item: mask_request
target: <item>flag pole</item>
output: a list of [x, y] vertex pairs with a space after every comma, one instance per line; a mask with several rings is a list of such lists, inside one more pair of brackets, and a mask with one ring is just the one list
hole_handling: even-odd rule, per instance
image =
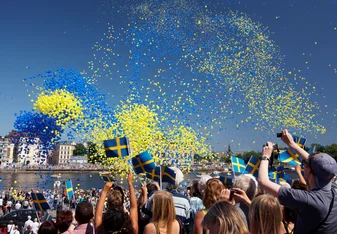
[[162, 166], [160, 166], [160, 188], [162, 191]]
[[39, 223], [41, 224], [41, 222], [38, 214], [35, 206], [34, 201], [33, 203], [35, 212]]
[[[234, 175], [234, 179], [237, 176], [235, 175], [235, 171], [233, 166], [233, 162], [231, 157], [232, 171]], [[232, 156], [231, 156], [232, 157]]]

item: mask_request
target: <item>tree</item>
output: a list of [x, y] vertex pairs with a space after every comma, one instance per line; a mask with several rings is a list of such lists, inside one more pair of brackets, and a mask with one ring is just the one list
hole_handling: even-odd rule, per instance
[[316, 146], [316, 151], [326, 153], [326, 147], [320, 144], [314, 143], [312, 144], [311, 145], [312, 148], [315, 144]]
[[75, 149], [73, 152], [73, 155], [76, 156], [84, 156], [87, 152], [87, 150], [84, 145], [80, 143], [81, 144], [76, 144]]
[[199, 162], [203, 159], [202, 158], [199, 154], [195, 154], [194, 157], [194, 162]]
[[92, 163], [93, 165], [93, 163], [102, 162], [103, 156], [104, 155], [99, 155], [98, 153], [97, 146], [96, 144], [92, 142], [88, 142], [88, 154], [87, 152], [88, 163]]
[[337, 144], [333, 144], [331, 145], [326, 147], [326, 153], [328, 154], [336, 160], [337, 160]]
[[246, 152], [241, 155], [241, 158], [244, 159], [244, 160], [246, 164], [249, 160], [251, 156], [253, 156], [257, 158], [260, 158], [261, 157], [261, 153], [260, 152], [250, 151], [248, 152]]

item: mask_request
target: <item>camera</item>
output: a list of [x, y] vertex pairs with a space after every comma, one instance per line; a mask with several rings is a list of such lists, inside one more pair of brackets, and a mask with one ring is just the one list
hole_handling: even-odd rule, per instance
[[[279, 147], [278, 149], [278, 144], [274, 143], [272, 143], [273, 150], [271, 156], [270, 161], [271, 159], [270, 163], [271, 165], [273, 164], [273, 160], [275, 159], [277, 160], [279, 156], [280, 152]], [[267, 142], [264, 146], [263, 144], [263, 147], [267, 146], [268, 144]]]
[[278, 133], [276, 134], [277, 138], [282, 138], [282, 133]]
[[230, 191], [230, 195], [229, 199], [230, 201], [233, 200], [233, 196], [236, 192], [237, 194], [237, 191], [231, 189]]

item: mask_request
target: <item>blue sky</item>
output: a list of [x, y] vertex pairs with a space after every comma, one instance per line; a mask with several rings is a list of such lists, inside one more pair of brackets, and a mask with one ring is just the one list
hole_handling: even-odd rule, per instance
[[[16, 1], [0, 1], [0, 100], [2, 104], [0, 127], [0, 135], [5, 135], [12, 129], [15, 118], [14, 114], [22, 110], [32, 110], [32, 104], [27, 94], [27, 89], [32, 89], [23, 82], [24, 78], [58, 67], [75, 68], [80, 71], [88, 69], [88, 62], [92, 60], [93, 54], [92, 46], [103, 38], [103, 34], [107, 31], [108, 23], [118, 28], [127, 22], [125, 14], [131, 1], [101, 1], [71, 0], [47, 1], [37, 0], [27, 1], [20, 0]], [[286, 73], [301, 70], [300, 74], [307, 80], [293, 85], [298, 89], [305, 88], [307, 82], [317, 87], [319, 94], [316, 98], [321, 110], [316, 120], [327, 128], [326, 134], [315, 136], [307, 135], [309, 143], [318, 142], [325, 144], [337, 143], [336, 125], [337, 93], [336, 95], [337, 77], [336, 69], [337, 65], [337, 2], [330, 0], [323, 1], [313, 0], [285, 0], [263, 1], [258, 0], [224, 1], [209, 0], [204, 2], [198, 1], [200, 5], [207, 5], [210, 9], [220, 12], [230, 9], [245, 13], [255, 21], [258, 21], [272, 32], [271, 38], [279, 48], [281, 53], [285, 58], [281, 66]], [[259, 150], [262, 144], [267, 140], [277, 141], [275, 135], [254, 131], [248, 127], [237, 129], [234, 122], [229, 121], [224, 124], [225, 130], [213, 135], [210, 141], [215, 150], [222, 151], [229, 143], [234, 151], [247, 150]], [[126, 89], [113, 89], [111, 81], [102, 80], [97, 83], [103, 93], [109, 92], [115, 94], [109, 100], [113, 107], [125, 93]]]

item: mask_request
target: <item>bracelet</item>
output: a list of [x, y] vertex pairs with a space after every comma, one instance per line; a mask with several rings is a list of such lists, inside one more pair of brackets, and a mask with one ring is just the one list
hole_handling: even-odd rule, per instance
[[262, 160], [268, 160], [270, 163], [270, 158], [269, 158], [266, 156], [262, 156]]

